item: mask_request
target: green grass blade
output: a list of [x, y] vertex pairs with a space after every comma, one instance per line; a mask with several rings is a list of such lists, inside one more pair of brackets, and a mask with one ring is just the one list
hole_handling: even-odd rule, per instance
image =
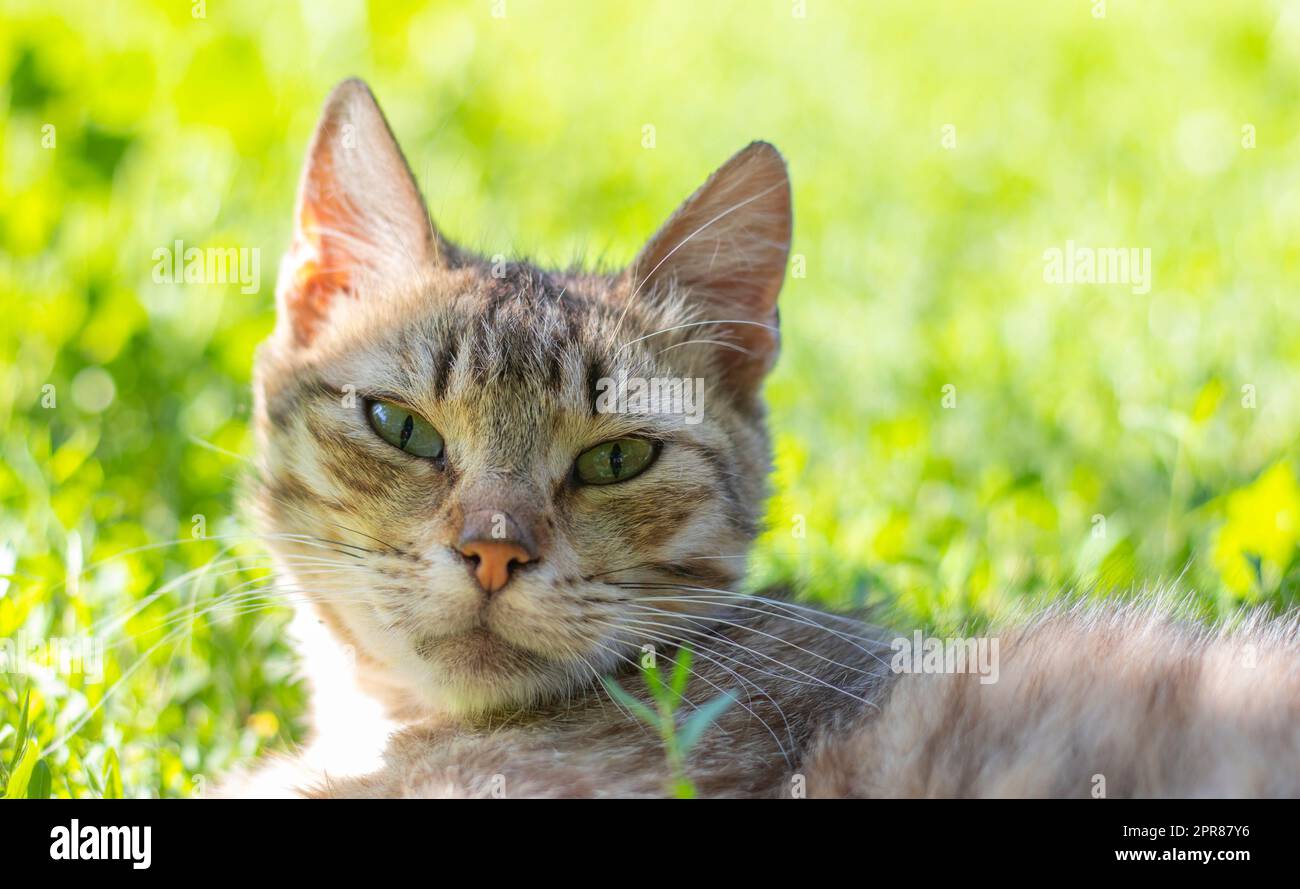
[[117, 754], [111, 747], [106, 754], [103, 776], [103, 799], [121, 799], [123, 795], [123, 787]]
[[657, 726], [659, 721], [658, 716], [645, 704], [633, 696], [612, 679], [608, 677], [602, 677], [602, 683], [611, 696], [618, 703], [634, 713], [647, 724], [651, 726]]
[[691, 665], [694, 653], [690, 647], [682, 647], [678, 651], [671, 680], [671, 686], [675, 697], [679, 699], [683, 696], [689, 679]]
[[643, 667], [642, 671], [647, 685], [653, 698], [662, 705], [670, 700], [660, 675], [657, 666], [652, 667]]
[[27, 687], [16, 735], [16, 744], [14, 752], [9, 764], [9, 772], [13, 771], [26, 745], [31, 693], [31, 687]]
[[84, 772], [87, 782], [93, 792], [97, 795], [103, 797], [103, 788], [99, 780], [89, 767], [85, 767]]
[[49, 799], [52, 791], [52, 773], [44, 758], [38, 760], [32, 772], [26, 793], [27, 799]]
[[689, 717], [677, 736], [682, 756], [686, 755], [698, 741], [708, 727], [736, 700], [736, 696], [731, 692], [725, 692], [702, 706]]
[[5, 790], [4, 799], [20, 799], [26, 796], [32, 772], [39, 757], [39, 746], [33, 743], [23, 745], [21, 749], [21, 755], [12, 771]]

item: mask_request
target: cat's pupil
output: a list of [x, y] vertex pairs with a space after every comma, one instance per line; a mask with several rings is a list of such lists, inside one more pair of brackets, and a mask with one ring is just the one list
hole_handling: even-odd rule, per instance
[[413, 432], [414, 423], [412, 415], [408, 414], [404, 422], [400, 436], [400, 447], [404, 450]]
[[623, 466], [623, 455], [619, 444], [615, 443], [611, 449], [609, 458], [611, 471], [615, 478], [618, 478], [621, 474]]

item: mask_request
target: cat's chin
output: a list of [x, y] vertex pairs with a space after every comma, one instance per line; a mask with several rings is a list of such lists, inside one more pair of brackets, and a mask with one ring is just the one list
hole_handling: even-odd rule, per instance
[[425, 637], [415, 642], [415, 651], [427, 669], [427, 685], [419, 692], [434, 709], [453, 716], [473, 715], [534, 705], [560, 694], [571, 691], [576, 672], [573, 665], [523, 649], [485, 628], [479, 627], [459, 634]]

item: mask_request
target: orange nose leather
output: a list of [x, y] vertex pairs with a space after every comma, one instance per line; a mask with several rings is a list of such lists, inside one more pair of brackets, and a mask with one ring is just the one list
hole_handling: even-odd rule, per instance
[[475, 572], [476, 579], [485, 592], [493, 593], [502, 588], [508, 581], [512, 565], [516, 563], [522, 564], [531, 561], [531, 555], [519, 544], [508, 541], [487, 539], [489, 540], [471, 540], [460, 546], [460, 550], [466, 557], [475, 557], [479, 560]]

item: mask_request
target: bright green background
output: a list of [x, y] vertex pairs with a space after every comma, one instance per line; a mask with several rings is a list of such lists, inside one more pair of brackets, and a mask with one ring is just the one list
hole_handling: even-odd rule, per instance
[[[75, 637], [97, 631], [109, 646], [104, 684], [43, 670], [0, 676], [0, 770], [16, 755], [20, 702], [30, 686], [29, 749], [43, 748], [91, 714], [47, 759], [54, 794], [140, 795], [190, 795], [240, 758], [300, 736], [303, 693], [284, 642], [282, 608], [211, 621], [191, 615], [265, 572], [253, 540], [193, 541], [193, 516], [203, 516], [209, 538], [244, 528], [232, 490], [243, 462], [199, 442], [246, 456], [250, 356], [271, 325], [275, 268], [286, 241], [299, 161], [325, 92], [347, 74], [366, 77], [382, 101], [445, 232], [484, 251], [622, 262], [706, 173], [754, 137], [771, 140], [788, 155], [796, 195], [796, 251], [807, 268], [784, 291], [785, 355], [769, 386], [777, 444], [776, 496], [755, 579], [788, 578], [824, 602], [877, 602], [892, 619], [949, 629], [1076, 586], [1120, 589], [1181, 575], [1206, 618], [1260, 602], [1278, 611], [1294, 603], [1300, 514], [1295, 423], [1300, 406], [1300, 6], [1275, 2], [1114, 2], [1099, 19], [1090, 1], [931, 4], [807, 1], [805, 19], [790, 0], [624, 4], [515, 0], [456, 3], [249, 3], [210, 2], [199, 20], [188, 3], [8, 3], [0, 30], [0, 105], [0, 414], [4, 419], [0, 499], [0, 638]], [[1045, 284], [1043, 252], [1067, 242], [1152, 249], [1153, 288]], [[260, 248], [262, 289], [153, 283], [153, 250], [174, 243]], [[131, 604], [207, 565], [136, 615]], [[238, 561], [212, 561], [233, 542]]]

